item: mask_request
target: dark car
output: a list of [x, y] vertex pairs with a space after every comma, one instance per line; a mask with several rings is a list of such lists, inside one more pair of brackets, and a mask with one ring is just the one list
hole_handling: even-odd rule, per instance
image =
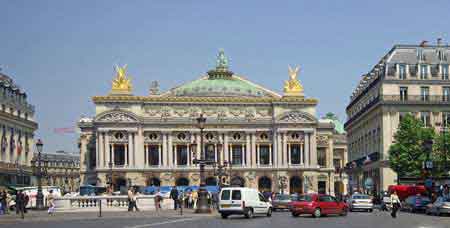
[[282, 194], [276, 194], [272, 200], [273, 211], [278, 210], [289, 209], [289, 204], [290, 204], [292, 200], [290, 195]]
[[334, 197], [329, 195], [321, 194], [304, 194], [306, 195], [301, 195], [295, 200], [291, 202], [289, 206], [293, 217], [297, 217], [302, 214], [310, 214], [314, 217], [319, 217], [323, 215], [334, 214], [343, 215], [341, 216], [346, 216], [348, 211], [348, 207], [346, 203], [338, 200]]
[[430, 198], [429, 198], [425, 196], [416, 195], [414, 196], [409, 196], [409, 197], [405, 199], [404, 203], [402, 205], [402, 209], [408, 211], [412, 212], [412, 213], [421, 211], [423, 212], [426, 210], [427, 206], [431, 201]]

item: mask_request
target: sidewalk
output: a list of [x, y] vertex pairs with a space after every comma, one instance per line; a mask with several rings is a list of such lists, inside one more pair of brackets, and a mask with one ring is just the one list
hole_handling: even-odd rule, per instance
[[119, 218], [141, 218], [164, 217], [174, 218], [187, 217], [204, 217], [217, 216], [217, 211], [210, 214], [196, 214], [193, 209], [183, 209], [183, 215], [180, 215], [180, 210], [167, 209], [157, 212], [153, 211], [135, 212], [129, 212], [125, 210], [118, 212], [102, 212], [102, 217], [99, 217], [99, 213], [89, 212], [58, 212], [51, 215], [48, 214], [47, 211], [29, 211], [25, 214], [25, 218], [21, 219], [19, 214], [12, 213], [5, 215], [0, 215], [0, 225], [3, 224], [21, 222], [55, 221], [78, 220], [94, 220], [98, 219]]

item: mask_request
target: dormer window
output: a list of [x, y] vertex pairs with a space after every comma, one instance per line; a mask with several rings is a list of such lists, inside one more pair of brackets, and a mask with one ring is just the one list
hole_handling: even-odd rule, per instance
[[440, 48], [437, 52], [438, 58], [440, 61], [447, 61], [447, 56], [445, 50], [441, 49]]
[[423, 79], [427, 79], [428, 77], [428, 66], [423, 64], [421, 65], [420, 66], [420, 78]]
[[399, 78], [402, 79], [406, 79], [406, 65], [404, 64], [399, 64], [398, 69]]
[[417, 58], [419, 61], [423, 61], [425, 60], [425, 56], [422, 48], [418, 48], [417, 51]]

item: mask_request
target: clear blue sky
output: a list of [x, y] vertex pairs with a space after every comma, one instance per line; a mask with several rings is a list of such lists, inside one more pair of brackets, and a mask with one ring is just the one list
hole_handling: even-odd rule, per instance
[[36, 117], [40, 127], [36, 136], [42, 138], [47, 152], [60, 149], [72, 151], [76, 150], [76, 134], [57, 135], [53, 132], [54, 128], [74, 126], [81, 115], [93, 116], [94, 112], [91, 96], [106, 95], [110, 88], [114, 64], [128, 64], [129, 73], [133, 76], [134, 95], [146, 95], [151, 81], [158, 80], [163, 90], [196, 78], [213, 67], [217, 50], [222, 47], [230, 58], [231, 70], [253, 81], [273, 90], [280, 91], [287, 76], [287, 65], [301, 65], [300, 79], [304, 86], [307, 96], [320, 99], [318, 112], [320, 116], [329, 111], [337, 113], [341, 119], [345, 119], [345, 106], [361, 75], [365, 73], [395, 44], [401, 43], [416, 44], [423, 40], [435, 41], [439, 36], [449, 41], [450, 1], [445, 0], [427, 1], [298, 1], [142, 1], [52, 1], [0, 0], [0, 64], [5, 74], [9, 75], [28, 93], [30, 102], [36, 106]]

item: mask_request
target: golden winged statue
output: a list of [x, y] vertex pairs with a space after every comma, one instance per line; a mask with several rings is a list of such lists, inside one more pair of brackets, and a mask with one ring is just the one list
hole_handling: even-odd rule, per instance
[[115, 68], [116, 72], [116, 76], [114, 80], [113, 78], [112, 85], [112, 92], [126, 93], [130, 93], [132, 89], [131, 79], [126, 74], [127, 65], [125, 65], [122, 67], [120, 67], [116, 65]]
[[289, 80], [285, 81], [284, 86], [284, 94], [288, 96], [303, 96], [303, 87], [300, 82], [297, 78], [298, 73], [300, 69], [300, 67], [296, 66], [295, 69], [292, 69], [291, 66], [288, 66]]

